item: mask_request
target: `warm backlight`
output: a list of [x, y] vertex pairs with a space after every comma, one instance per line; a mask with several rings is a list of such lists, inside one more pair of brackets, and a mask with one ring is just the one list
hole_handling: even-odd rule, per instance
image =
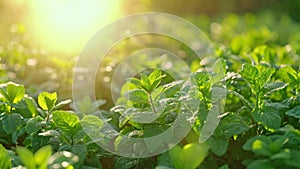
[[31, 27], [32, 31], [31, 33], [36, 41], [48, 50], [51, 50], [57, 52], [70, 53], [79, 52], [84, 46], [84, 45], [92, 35], [102, 27], [120, 16], [119, 6], [120, 4], [119, 0], [94, 0], [90, 1], [78, 0], [74, 1], [70, 0], [52, 0], [50, 1], [44, 0], [32, 1], [30, 5], [31, 16], [27, 19]]

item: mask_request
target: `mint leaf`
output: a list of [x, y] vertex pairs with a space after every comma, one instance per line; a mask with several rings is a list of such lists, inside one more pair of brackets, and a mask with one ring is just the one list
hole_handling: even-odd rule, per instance
[[17, 114], [8, 114], [4, 115], [4, 116], [2, 120], [3, 130], [9, 135], [13, 134], [16, 131], [20, 128], [22, 127], [23, 120], [21, 119], [23, 119], [21, 115]]
[[142, 88], [146, 90], [148, 92], [152, 91], [150, 90], [151, 88], [151, 84], [149, 79], [147, 75], [143, 73], [140, 73], [141, 78]]
[[192, 74], [192, 82], [199, 87], [202, 86], [209, 84], [210, 77], [208, 73], [206, 72], [196, 72]]
[[3, 144], [0, 144], [0, 168], [3, 169], [11, 169], [11, 159], [5, 148], [1, 145]]
[[37, 116], [37, 117], [29, 119], [27, 122], [26, 126], [25, 127], [25, 131], [29, 134], [35, 133], [36, 132], [40, 130], [41, 128], [42, 130], [43, 125], [42, 127], [43, 118], [42, 118], [39, 116]]
[[132, 90], [128, 90], [130, 91], [126, 92], [125, 97], [131, 101], [135, 103], [147, 103], [148, 101], [148, 96], [147, 92], [141, 89], [136, 89]]
[[257, 79], [257, 83], [259, 87], [260, 90], [267, 82], [275, 71], [275, 68], [268, 68], [262, 72], [260, 72], [258, 77]]
[[269, 146], [272, 142], [271, 138], [264, 136], [256, 136], [248, 140], [243, 146], [243, 149], [249, 151], [251, 151], [259, 155], [261, 155], [269, 157], [273, 154], [272, 153], [269, 147]]
[[53, 109], [53, 110], [57, 110], [63, 107], [64, 106], [65, 106], [72, 102], [72, 100], [68, 99], [67, 100], [61, 101], [57, 104], [55, 106]]
[[7, 86], [6, 91], [7, 89], [7, 93], [9, 97], [9, 102], [12, 103], [18, 103], [23, 98], [25, 93], [25, 89], [23, 85], [21, 85], [13, 83], [9, 83]]
[[4, 96], [5, 100], [4, 101], [8, 102], [10, 104], [15, 104], [21, 101], [24, 96], [25, 92], [25, 89], [23, 85], [21, 85], [11, 82], [9, 82], [0, 87], [0, 93]]
[[27, 108], [30, 112], [32, 117], [34, 117], [38, 115], [39, 113], [37, 109], [37, 105], [33, 98], [29, 97], [24, 97], [25, 103], [26, 101]]
[[281, 82], [270, 82], [272, 83], [268, 83], [263, 87], [266, 89], [267, 93], [271, 93], [275, 91], [280, 90], [286, 87], [287, 85], [288, 87], [288, 84]]
[[43, 92], [39, 94], [38, 99], [38, 103], [43, 110], [46, 110], [51, 111], [55, 105], [55, 104], [57, 100], [57, 96], [56, 92], [52, 93], [52, 94], [47, 92]]
[[157, 69], [153, 71], [149, 76], [149, 80], [151, 85], [150, 90], [151, 91], [153, 91], [156, 87], [157, 89], [157, 87], [161, 82], [161, 81], [164, 76], [162, 76], [162, 74], [160, 70]]
[[245, 79], [250, 84], [253, 89], [255, 89], [256, 84], [255, 83], [255, 79], [258, 77], [259, 73], [258, 69], [254, 66], [250, 64], [246, 63], [247, 64], [243, 64], [242, 68], [242, 72], [241, 70], [240, 74], [244, 80]]
[[225, 154], [228, 148], [228, 146], [229, 144], [227, 139], [218, 137], [215, 137], [211, 139], [210, 142], [211, 148], [212, 152], [218, 156], [221, 156]]
[[259, 160], [256, 160], [251, 163], [247, 166], [247, 169], [275, 169], [275, 167], [274, 167], [272, 162], [268, 159], [263, 159]]
[[277, 73], [278, 76], [286, 82], [290, 83], [296, 80], [297, 78], [297, 73], [291, 66], [287, 66], [287, 65], [285, 66], [280, 68], [278, 72]]
[[46, 145], [48, 146], [45, 146], [39, 149], [34, 155], [35, 164], [38, 165], [40, 169], [44, 168], [48, 168], [47, 167], [48, 160], [52, 153], [52, 147], [50, 145]]
[[207, 155], [207, 154], [209, 147], [207, 144], [191, 143], [186, 145], [182, 148], [179, 146], [178, 145], [171, 149], [169, 152], [170, 157], [173, 164], [176, 169], [194, 169], [201, 164], [204, 159]]
[[82, 120], [81, 119], [80, 123], [84, 130], [87, 134], [89, 136], [92, 138], [94, 137], [92, 136], [98, 137], [101, 129], [102, 129], [103, 125], [103, 121], [101, 119], [96, 116], [92, 115], [87, 115], [85, 116], [84, 116]]
[[252, 112], [254, 113], [252, 115], [254, 120], [259, 123], [261, 122], [263, 126], [264, 126], [271, 129], [279, 129], [279, 128], [281, 124], [281, 118], [279, 114], [278, 110], [273, 107], [268, 106], [264, 106], [262, 111], [261, 109], [260, 113], [259, 111]]
[[139, 79], [135, 78], [129, 78], [127, 81], [137, 86], [137, 87], [141, 87], [142, 85], [142, 83]]
[[285, 114], [289, 116], [293, 116], [292, 117], [300, 119], [300, 105], [297, 106], [287, 111]]
[[73, 135], [80, 129], [80, 125], [78, 116], [72, 112], [66, 111], [57, 111], [53, 112], [53, 121], [56, 126], [61, 130], [67, 134]]
[[26, 148], [24, 147], [17, 146], [16, 149], [16, 151], [18, 155], [27, 169], [36, 169], [36, 166], [34, 156], [32, 152]]
[[249, 129], [250, 129], [250, 125], [248, 124], [251, 123], [247, 121], [246, 117], [243, 116], [238, 114], [232, 113], [231, 113], [222, 118], [222, 119], [217, 129], [219, 132], [220, 133], [226, 137], [232, 137], [233, 135], [237, 135], [241, 134], [245, 132]]

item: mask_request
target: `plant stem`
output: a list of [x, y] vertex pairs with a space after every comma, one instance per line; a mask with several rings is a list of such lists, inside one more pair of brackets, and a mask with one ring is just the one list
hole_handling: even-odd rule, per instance
[[49, 121], [50, 115], [51, 112], [47, 111], [46, 123]]
[[256, 106], [258, 109], [259, 111], [260, 108], [259, 103], [260, 105], [260, 101], [259, 94], [260, 96], [260, 92], [259, 90], [256, 94]]
[[149, 98], [150, 103], [152, 111], [155, 113], [157, 113], [157, 109], [156, 111], [153, 100], [150, 92], [148, 92]]

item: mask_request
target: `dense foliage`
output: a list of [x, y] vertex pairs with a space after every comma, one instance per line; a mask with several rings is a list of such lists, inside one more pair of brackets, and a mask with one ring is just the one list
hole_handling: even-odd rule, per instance
[[[257, 16], [249, 14], [239, 17], [233, 13], [219, 20], [212, 21], [204, 17], [189, 18], [191, 21], [204, 30], [214, 43], [219, 59], [218, 63], [225, 73], [220, 80], [222, 84], [214, 83], [216, 77], [204, 69], [197, 59], [189, 60], [188, 54], [185, 59], [193, 70], [188, 79], [183, 79], [175, 80], [167, 73], [158, 69], [145, 70], [124, 84], [116, 105], [112, 106], [112, 102], [108, 99], [105, 108], [101, 107], [106, 102], [100, 99], [93, 103], [89, 97], [83, 98], [81, 102], [76, 104], [82, 113], [77, 113], [71, 100], [60, 100], [70, 97], [70, 93], [57, 92], [65, 96], [58, 98], [54, 90], [58, 88], [56, 84], [60, 80], [69, 83], [71, 78], [64, 72], [71, 72], [72, 63], [47, 58], [45, 63], [38, 54], [33, 55], [22, 41], [16, 41], [4, 48], [1, 57], [1, 63], [0, 110], [0, 168], [4, 169], [14, 167], [23, 166], [29, 169], [60, 168], [116, 168], [120, 169], [137, 168], [215, 169], [238, 168], [254, 169], [259, 168], [299, 168], [300, 154], [300, 71], [299, 24], [292, 21], [286, 16], [275, 18], [269, 14], [264, 13]], [[139, 158], [135, 159], [117, 156], [104, 150], [88, 136], [83, 127], [90, 126], [91, 133], [99, 128], [103, 127], [103, 117], [109, 119], [108, 123], [118, 132], [133, 137], [140, 138], [153, 136], [167, 129], [181, 113], [185, 112], [187, 108], [181, 105], [181, 101], [188, 98], [193, 98], [196, 102], [197, 108], [192, 107], [197, 113], [193, 120], [192, 129], [180, 143], [165, 153], [149, 158]], [[211, 96], [213, 88], [219, 88], [226, 96], [224, 109], [218, 117], [221, 121], [213, 134], [206, 142], [199, 144], [198, 140], [206, 119], [214, 101]], [[34, 90], [34, 86], [46, 83], [51, 87], [46, 93]], [[159, 117], [147, 124], [143, 123], [141, 116], [148, 117], [155, 116], [159, 112]], [[110, 69], [100, 69], [100, 74], [108, 75], [112, 73]], [[122, 140], [117, 138], [113, 144], [116, 149], [122, 144]], [[105, 94], [111, 92], [104, 83], [101, 87]], [[35, 80], [36, 76], [50, 78], [39, 81]], [[193, 86], [195, 90], [185, 92], [189, 86]], [[41, 71], [46, 64], [48, 71]], [[184, 83], [193, 78], [192, 83]], [[107, 67], [109, 63], [100, 66]], [[21, 44], [23, 50], [18, 49]], [[110, 65], [114, 71], [114, 66]]]

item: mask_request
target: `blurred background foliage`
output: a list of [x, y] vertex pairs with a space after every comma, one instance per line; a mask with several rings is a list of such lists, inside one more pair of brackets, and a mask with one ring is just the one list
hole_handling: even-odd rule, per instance
[[[0, 82], [13, 81], [24, 84], [31, 95], [36, 96], [42, 91], [56, 91], [61, 99], [72, 98], [71, 90], [73, 69], [80, 51], [91, 36], [103, 26], [120, 17], [139, 12], [165, 12], [185, 18], [200, 28], [210, 39], [214, 43], [219, 56], [226, 58], [231, 67], [236, 70], [245, 61], [263, 62], [264, 60], [275, 66], [283, 64], [288, 64], [299, 67], [300, 39], [300, 0], [267, 0], [263, 1], [257, 0], [231, 0], [227, 1], [219, 0], [204, 1], [188, 0], [121, 0], [111, 1], [109, 7], [104, 5], [105, 1], [98, 1], [99, 13], [95, 12], [96, 16], [102, 17], [101, 23], [97, 18], [94, 25], [90, 29], [75, 31], [69, 36], [63, 36], [62, 27], [51, 25], [50, 14], [60, 11], [57, 15], [65, 20], [64, 29], [71, 31], [76, 29], [76, 26], [84, 26], [89, 27], [88, 23], [83, 21], [89, 18], [79, 17], [90, 9], [78, 6], [74, 7], [76, 15], [64, 18], [64, 13], [73, 12], [68, 9], [59, 8], [59, 2], [56, 8], [54, 1], [48, 17], [43, 9], [37, 2], [21, 0], [1, 0], [0, 5]], [[97, 74], [96, 87], [97, 97], [108, 100], [106, 107], [112, 107], [112, 100], [111, 91], [117, 91], [121, 89], [111, 89], [111, 80], [115, 70], [122, 58], [143, 47], [143, 45], [134, 43], [129, 40], [119, 43], [107, 55], [107, 59], [102, 62]], [[192, 67], [197, 67], [199, 62], [186, 46], [178, 45], [174, 40], [161, 38], [160, 41], [162, 45], [170, 42], [173, 47], [172, 51], [176, 51]], [[165, 61], [162, 56], [148, 63], [157, 66], [165, 66], [160, 64]], [[55, 35], [50, 33], [51, 31], [59, 35], [61, 42], [57, 42], [50, 38]], [[48, 19], [50, 23], [44, 27], [34, 27], [44, 20], [46, 24]], [[74, 37], [81, 37], [79, 46], [73, 45]], [[36, 19], [39, 14], [31, 11], [41, 8], [40, 20]], [[53, 41], [57, 48], [50, 47], [48, 41]], [[69, 28], [72, 19], [77, 25]], [[37, 37], [45, 34], [49, 35], [41, 38]], [[146, 43], [147, 47], [156, 44]], [[87, 4], [90, 2], [82, 2]]]

